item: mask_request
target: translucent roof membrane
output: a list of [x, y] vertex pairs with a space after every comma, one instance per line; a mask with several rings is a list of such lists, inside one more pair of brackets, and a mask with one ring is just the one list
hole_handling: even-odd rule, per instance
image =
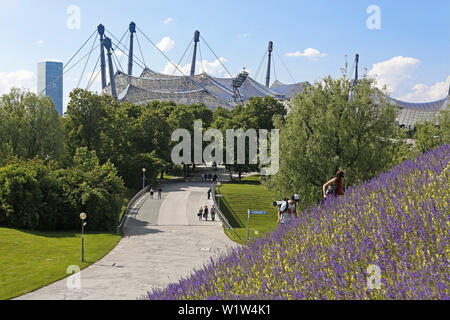
[[391, 98], [391, 102], [398, 105], [400, 109], [397, 120], [400, 126], [403, 126], [409, 129], [413, 129], [418, 122], [422, 122], [427, 121], [431, 122], [435, 121], [437, 114], [442, 110], [448, 107], [450, 103], [450, 95], [445, 98], [437, 101], [426, 103], [411, 103], [398, 100]]
[[[249, 77], [244, 82], [238, 90], [240, 97], [239, 101], [235, 101], [233, 84], [233, 78], [217, 78], [205, 73], [193, 76], [183, 76], [165, 75], [145, 68], [139, 77], [129, 76], [120, 72], [116, 73], [116, 84], [118, 96], [120, 96], [121, 100], [136, 103], [144, 104], [153, 100], [171, 101], [177, 104], [203, 103], [209, 107], [215, 109], [220, 106], [227, 108], [232, 108], [239, 103], [246, 102], [252, 97], [260, 97], [271, 96], [281, 100], [286, 99], [286, 95], [272, 88], [268, 88]], [[109, 84], [104, 91], [107, 94], [111, 94], [111, 89]], [[300, 83], [296, 88], [302, 90], [296, 93], [303, 91], [303, 87]]]
[[[288, 100], [293, 96], [302, 92], [310, 83], [306, 82], [291, 84], [285, 84], [277, 81], [269, 88], [248, 77], [238, 89], [241, 98], [236, 100], [234, 96], [233, 83], [234, 78], [218, 78], [205, 73], [193, 76], [179, 76], [162, 74], [146, 68], [139, 77], [129, 76], [120, 72], [116, 73], [116, 83], [118, 98], [122, 101], [127, 101], [137, 104], [145, 104], [154, 100], [169, 101], [179, 104], [197, 104], [202, 103], [214, 110], [219, 107], [230, 109], [234, 108], [238, 103], [247, 103], [251, 97], [261, 97], [270, 96], [280, 100]], [[433, 121], [439, 111], [446, 107], [450, 102], [450, 97], [438, 101], [426, 103], [409, 103], [390, 98], [391, 102], [400, 106], [400, 110], [397, 120], [400, 125], [412, 130], [417, 122]], [[105, 88], [104, 93], [111, 94], [111, 89], [109, 85]]]

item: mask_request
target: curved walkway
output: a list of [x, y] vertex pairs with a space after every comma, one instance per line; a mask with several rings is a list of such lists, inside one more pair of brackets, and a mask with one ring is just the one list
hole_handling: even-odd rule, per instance
[[198, 182], [180, 183], [164, 185], [164, 194], [162, 200], [151, 199], [146, 195], [142, 206], [137, 215], [129, 217], [125, 223], [124, 232], [125, 236], [115, 249], [101, 260], [80, 272], [81, 289], [67, 289], [67, 278], [41, 289], [18, 298], [20, 300], [132, 300], [146, 296], [146, 292], [156, 288], [163, 288], [170, 284], [190, 275], [194, 269], [199, 269], [212, 257], [226, 252], [227, 248], [237, 246], [224, 233], [220, 222], [200, 222], [196, 214], [201, 206], [212, 205], [212, 201], [207, 201], [207, 194], [210, 184]]

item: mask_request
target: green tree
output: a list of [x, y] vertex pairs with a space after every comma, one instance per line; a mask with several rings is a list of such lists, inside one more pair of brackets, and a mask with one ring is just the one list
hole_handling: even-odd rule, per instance
[[[223, 136], [226, 137], [226, 130], [231, 129], [235, 130], [242, 129], [244, 132], [250, 129], [260, 130], [261, 129], [271, 130], [275, 128], [274, 121], [276, 119], [284, 118], [287, 113], [286, 107], [277, 100], [268, 96], [263, 98], [259, 97], [254, 97], [250, 98], [249, 103], [245, 105], [238, 105], [232, 111], [222, 108], [215, 109], [212, 127], [216, 128], [222, 131]], [[243, 164], [231, 164], [227, 165], [227, 170], [239, 173], [239, 179], [241, 181], [242, 173], [249, 172], [253, 172], [259, 170], [259, 165], [250, 164], [249, 155], [249, 146], [247, 142], [246, 151], [246, 155], [247, 163]], [[224, 149], [226, 142], [226, 138], [224, 141]], [[236, 160], [237, 154], [235, 154], [235, 158]], [[238, 152], [235, 148], [235, 153]]]
[[22, 159], [30, 159], [37, 157], [45, 160], [60, 159], [64, 156], [64, 136], [59, 115], [55, 109], [53, 102], [48, 97], [39, 97], [33, 93], [13, 88], [10, 93], [2, 96], [0, 100], [0, 157], [4, 160], [11, 156], [16, 156]]
[[450, 105], [448, 105], [442, 110], [441, 110], [438, 116], [437, 120], [439, 128], [439, 133], [441, 140], [442, 144], [446, 144], [450, 143]]
[[63, 120], [63, 124], [66, 136], [66, 142], [71, 155], [75, 153], [76, 149], [80, 147], [86, 147], [90, 150], [96, 150], [103, 163], [107, 160], [100, 152], [102, 149], [103, 135], [106, 127], [110, 124], [107, 109], [108, 105], [116, 104], [112, 97], [108, 96], [101, 96], [82, 89], [75, 89], [70, 94], [70, 101], [68, 105], [66, 114]]
[[339, 168], [346, 172], [345, 184], [350, 185], [369, 179], [391, 166], [396, 153], [403, 143], [398, 140], [399, 129], [396, 123], [397, 107], [391, 104], [384, 93], [375, 88], [372, 81], [366, 78], [353, 88], [351, 96], [352, 81], [344, 77], [338, 79], [326, 78], [321, 82], [317, 82], [291, 101], [291, 110], [286, 119], [286, 124], [279, 120], [275, 127], [280, 128], [280, 169], [278, 174], [267, 179], [266, 184], [281, 196], [298, 193], [304, 207], [322, 199], [322, 185], [335, 175]]
[[417, 123], [415, 127], [415, 132], [414, 136], [415, 142], [415, 148], [418, 153], [424, 153], [429, 151], [440, 145], [447, 143], [450, 143], [450, 111], [448, 107], [442, 110], [441, 110], [434, 122], [426, 121], [421, 123]]
[[439, 135], [439, 128], [435, 124], [427, 121], [421, 123], [417, 123], [415, 127], [415, 132], [414, 136], [416, 145], [415, 144], [416, 150], [420, 153], [424, 153], [429, 151], [433, 149], [441, 144], [441, 139]]

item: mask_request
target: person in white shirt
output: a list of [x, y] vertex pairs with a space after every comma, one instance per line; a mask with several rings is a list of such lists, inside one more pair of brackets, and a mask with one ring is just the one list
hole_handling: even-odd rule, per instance
[[290, 220], [292, 216], [298, 217], [297, 212], [297, 208], [296, 197], [292, 196], [289, 201], [286, 202], [282, 204], [279, 211], [278, 212], [278, 223], [279, 223], [284, 225], [285, 224]]

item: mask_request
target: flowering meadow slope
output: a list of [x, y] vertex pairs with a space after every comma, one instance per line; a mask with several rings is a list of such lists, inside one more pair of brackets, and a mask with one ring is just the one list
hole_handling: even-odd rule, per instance
[[[450, 252], [449, 239], [450, 145], [445, 145], [412, 161], [407, 161], [364, 185], [348, 189], [345, 196], [311, 208], [302, 213], [300, 218], [248, 246], [230, 250], [228, 254], [213, 260], [201, 270], [164, 290], [149, 293], [148, 299], [449, 299], [450, 276], [449, 269]], [[381, 268], [381, 289], [369, 290], [367, 269], [371, 264]]]

